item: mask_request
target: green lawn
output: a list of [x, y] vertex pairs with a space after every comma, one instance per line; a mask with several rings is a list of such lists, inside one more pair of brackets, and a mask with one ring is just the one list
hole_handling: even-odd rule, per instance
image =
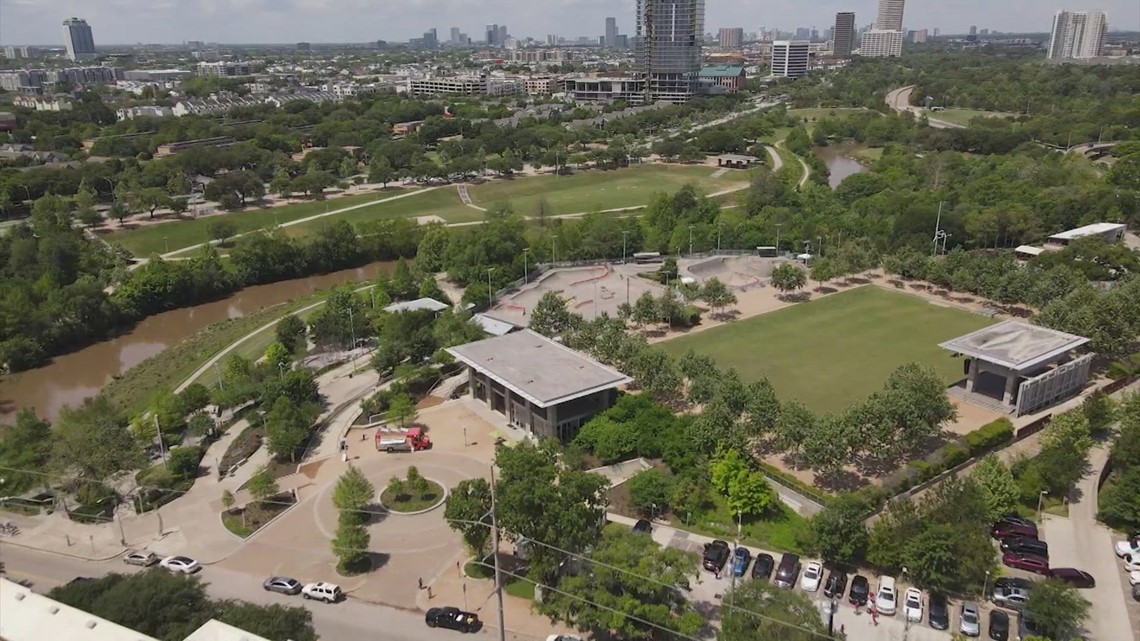
[[1014, 117], [1017, 115], [1012, 113], [967, 109], [950, 108], [940, 111], [936, 111], [924, 110], [924, 113], [930, 118], [947, 122], [963, 126], [967, 126], [970, 120], [976, 117]]
[[483, 216], [481, 211], [463, 205], [455, 186], [447, 185], [409, 197], [365, 207], [332, 217], [324, 218], [284, 228], [291, 237], [306, 237], [323, 225], [340, 220], [345, 220], [354, 225], [375, 220], [406, 217], [437, 216], [449, 223], [467, 222], [481, 220]]
[[[207, 227], [211, 221], [218, 220], [216, 215], [140, 227], [133, 229], [112, 232], [103, 237], [110, 242], [118, 244], [137, 256], [148, 256], [154, 253], [165, 253], [167, 249], [174, 250], [208, 241]], [[226, 214], [226, 219], [235, 222], [240, 233], [285, 223], [328, 211], [391, 197], [405, 192], [393, 189], [389, 191], [348, 196], [321, 201], [309, 201], [278, 207]]]
[[788, 115], [799, 118], [803, 122], [806, 118], [805, 127], [810, 133], [816, 120], [827, 117], [841, 117], [852, 113], [869, 111], [862, 108], [804, 108], [787, 110]]
[[720, 367], [734, 367], [747, 382], [766, 376], [782, 399], [796, 399], [816, 411], [838, 412], [881, 388], [892, 371], [899, 366], [913, 361], [932, 367], [949, 382], [962, 377], [961, 360], [952, 358], [938, 343], [988, 325], [990, 319], [961, 310], [934, 305], [918, 297], [891, 292], [875, 286], [866, 286], [661, 343], [668, 352], [679, 356], [690, 348], [713, 357]]
[[647, 205], [651, 195], [657, 192], [672, 192], [687, 184], [692, 183], [708, 194], [748, 183], [746, 172], [731, 172], [719, 178], [710, 178], [717, 169], [706, 166], [694, 166], [645, 164], [617, 170], [588, 170], [565, 176], [533, 176], [490, 182], [470, 188], [469, 192], [474, 203], [483, 207], [491, 207], [496, 204], [509, 201], [515, 212], [529, 216], [537, 213], [539, 201], [545, 197], [552, 214], [566, 214]]

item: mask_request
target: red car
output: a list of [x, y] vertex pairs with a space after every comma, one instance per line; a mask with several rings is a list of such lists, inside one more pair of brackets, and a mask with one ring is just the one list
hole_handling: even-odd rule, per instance
[[1095, 580], [1093, 576], [1087, 572], [1074, 568], [1054, 568], [1049, 571], [1049, 577], [1067, 582], [1077, 588], [1095, 588]]
[[1045, 575], [1049, 575], [1049, 564], [1048, 559], [1037, 555], [1008, 552], [1002, 556], [1002, 563], [1007, 566]]
[[1012, 537], [1023, 537], [1031, 539], [1038, 539], [1038, 532], [1036, 528], [1020, 524], [1004, 523], [999, 523], [992, 528], [991, 532], [991, 536], [995, 539], [1001, 540]]

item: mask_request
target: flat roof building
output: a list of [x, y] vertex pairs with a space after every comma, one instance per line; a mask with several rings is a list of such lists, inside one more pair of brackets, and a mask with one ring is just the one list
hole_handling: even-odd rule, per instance
[[1087, 225], [1050, 236], [1047, 241], [1051, 244], [1064, 246], [1077, 239], [1096, 236], [1101, 238], [1110, 243], [1117, 242], [1121, 240], [1126, 229], [1126, 224], [1101, 222]]
[[833, 33], [833, 55], [840, 57], [846, 57], [850, 56], [855, 47], [855, 12], [841, 12], [836, 14], [836, 18]]
[[895, 30], [884, 30], [874, 29], [862, 33], [859, 55], [866, 57], [900, 57], [902, 50], [903, 32]]
[[1088, 338], [1018, 321], [1007, 320], [939, 344], [945, 349], [970, 357], [964, 367], [966, 375], [965, 390], [968, 398], [972, 394], [1001, 401], [1005, 410], [1019, 415], [1031, 413], [1075, 395], [1088, 381], [1093, 354], [1074, 355], [1074, 351], [1089, 343]]
[[772, 49], [771, 72], [773, 76], [794, 78], [806, 76], [809, 68], [810, 50], [810, 44], [807, 40], [791, 41], [782, 40], [773, 42]]
[[467, 366], [471, 396], [507, 418], [509, 424], [523, 429], [537, 438], [555, 437], [565, 442], [574, 438], [582, 424], [598, 413], [610, 407], [616, 400], [617, 388], [633, 381], [629, 377], [557, 342], [528, 329], [446, 349], [448, 353]]

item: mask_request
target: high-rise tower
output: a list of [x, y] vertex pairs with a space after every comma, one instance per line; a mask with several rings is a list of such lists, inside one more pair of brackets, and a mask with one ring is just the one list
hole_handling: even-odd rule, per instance
[[836, 14], [836, 18], [833, 36], [833, 54], [838, 57], [846, 57], [850, 56], [852, 51], [855, 47], [855, 16], [854, 12], [841, 12]]
[[73, 17], [63, 21], [64, 37], [67, 54], [71, 60], [77, 60], [94, 57], [96, 53], [91, 26], [83, 19]]
[[1101, 56], [1108, 27], [1105, 14], [1099, 11], [1058, 11], [1054, 17], [1053, 26], [1047, 58], [1051, 60], [1076, 59], [1087, 59]]
[[704, 29], [704, 0], [636, 0], [637, 65], [645, 80], [647, 101], [663, 100], [673, 102], [683, 102], [695, 93], [700, 70]]

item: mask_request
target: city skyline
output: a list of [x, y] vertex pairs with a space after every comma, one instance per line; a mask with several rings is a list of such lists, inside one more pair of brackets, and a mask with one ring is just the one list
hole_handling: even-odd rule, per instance
[[[59, 24], [72, 15], [88, 19], [101, 46], [144, 43], [173, 44], [194, 40], [224, 43], [281, 44], [302, 41], [321, 43], [386, 41], [405, 42], [434, 27], [444, 34], [453, 26], [479, 40], [486, 22], [509, 21], [515, 37], [543, 40], [548, 33], [571, 37], [600, 35], [606, 17], [615, 17], [619, 33], [633, 33], [635, 0], [571, 0], [553, 5], [518, 4], [507, 0], [408, 0], [394, 12], [391, 6], [372, 0], [210, 0], [192, 6], [170, 0], [60, 0], [8, 0], [0, 10], [0, 45], [62, 46]], [[915, 3], [907, 8], [904, 29], [939, 28], [942, 34], [966, 33], [970, 25], [1001, 31], [1049, 33], [1056, 10], [1098, 10], [1106, 12], [1110, 30], [1140, 30], [1134, 0], [1068, 1], [1059, 5], [1053, 0], [1015, 0], [996, 6], [984, 0], [958, 0], [952, 3]], [[879, 8], [877, 0], [810, 0], [794, 5], [778, 5], [764, 11], [726, 0], [709, 0], [706, 7], [706, 31], [716, 33], [720, 27], [742, 27], [747, 34], [762, 27], [793, 31], [798, 27], [816, 26], [821, 32], [833, 24], [836, 12], [852, 11], [872, 22]]]

